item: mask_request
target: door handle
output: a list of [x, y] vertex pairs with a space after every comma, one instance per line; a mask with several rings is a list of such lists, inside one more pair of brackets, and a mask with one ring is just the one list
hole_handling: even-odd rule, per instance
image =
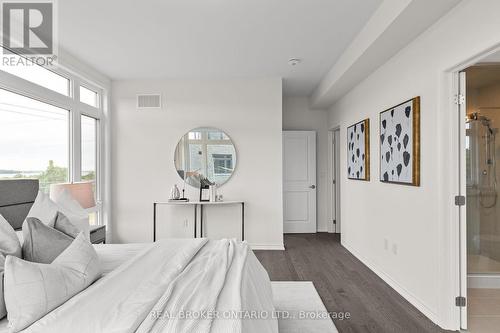
[[314, 189], [317, 187], [314, 185], [310, 185], [309, 188]]

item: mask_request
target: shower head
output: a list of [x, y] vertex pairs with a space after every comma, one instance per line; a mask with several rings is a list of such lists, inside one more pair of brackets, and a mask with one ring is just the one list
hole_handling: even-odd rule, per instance
[[478, 112], [473, 112], [475, 113], [472, 113], [467, 116], [468, 120], [468, 122], [474, 121], [478, 121], [484, 126], [488, 129], [489, 134], [493, 135], [494, 133], [493, 129], [491, 127], [491, 119], [490, 119], [487, 117], [482, 115]]

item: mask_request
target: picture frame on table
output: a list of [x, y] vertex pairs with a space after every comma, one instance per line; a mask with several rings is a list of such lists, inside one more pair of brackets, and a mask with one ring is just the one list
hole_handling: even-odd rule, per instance
[[199, 201], [202, 202], [206, 202], [210, 201], [210, 193], [209, 186], [201, 186], [200, 189], [200, 197]]

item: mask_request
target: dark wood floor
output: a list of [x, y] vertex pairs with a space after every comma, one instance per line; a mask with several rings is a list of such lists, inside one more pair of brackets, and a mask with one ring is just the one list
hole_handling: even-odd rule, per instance
[[268, 272], [272, 281], [284, 280], [289, 281], [296, 280], [313, 281], [328, 311], [339, 312], [350, 312], [351, 319], [334, 320], [339, 332], [374, 332], [378, 333], [393, 332], [409, 333], [416, 332], [446, 332], [435, 325], [355, 257], [340, 244], [340, 236], [336, 234], [317, 233], [319, 234], [285, 234], [285, 243], [286, 251], [255, 251], [256, 255]]

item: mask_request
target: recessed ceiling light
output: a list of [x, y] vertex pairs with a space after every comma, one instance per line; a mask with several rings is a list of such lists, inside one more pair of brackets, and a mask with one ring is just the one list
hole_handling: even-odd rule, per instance
[[288, 64], [291, 66], [295, 66], [299, 64], [301, 61], [301, 59], [297, 58], [292, 58], [288, 60]]

